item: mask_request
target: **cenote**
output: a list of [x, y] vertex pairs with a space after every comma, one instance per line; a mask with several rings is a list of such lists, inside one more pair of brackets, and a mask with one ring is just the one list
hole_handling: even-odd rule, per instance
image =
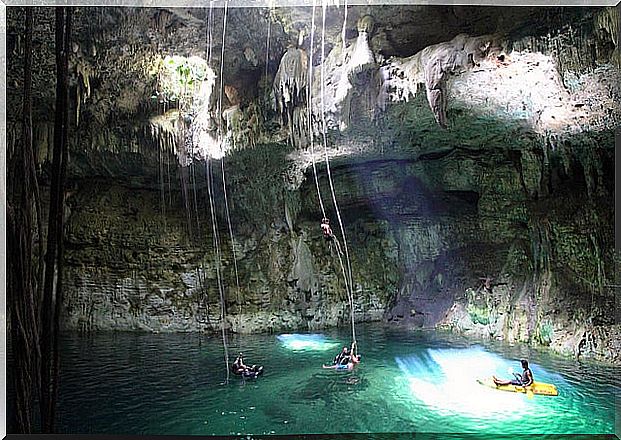
[[[246, 380], [233, 376], [225, 383], [226, 371], [218, 342], [195, 335], [105, 333], [87, 337], [71, 333], [63, 336], [59, 432], [72, 433], [211, 435], [233, 435], [361, 433], [397, 433], [544, 434], [611, 434], [615, 428], [615, 400], [619, 398], [619, 368], [579, 362], [520, 346], [472, 340], [432, 331], [401, 331], [375, 324], [360, 326], [358, 340], [363, 361], [351, 373], [321, 369], [348, 340], [348, 332], [335, 330], [309, 334], [243, 336], [230, 338], [231, 350], [243, 351], [249, 362], [265, 365], [265, 373], [256, 380]], [[502, 377], [519, 368], [519, 360], [528, 356], [536, 380], [557, 384], [559, 396], [533, 396], [493, 390], [477, 383], [475, 379], [495, 374]]]
[[6, 155], [7, 242], [7, 332], [10, 344], [8, 434], [259, 436], [283, 438], [300, 435], [396, 438], [419, 435], [503, 437], [545, 435], [613, 436], [618, 430], [621, 327], [618, 314], [618, 259], [615, 252], [615, 147], [621, 120], [621, 63], [618, 6], [514, 7], [361, 0], [218, 0], [176, 7], [153, 0], [148, 7], [7, 6], [6, 13], [7, 90]]

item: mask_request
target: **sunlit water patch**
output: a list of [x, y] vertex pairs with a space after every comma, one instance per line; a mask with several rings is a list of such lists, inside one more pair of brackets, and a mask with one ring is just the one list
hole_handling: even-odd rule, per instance
[[516, 419], [524, 417], [525, 402], [517, 396], [499, 392], [482, 386], [474, 379], [489, 376], [494, 373], [500, 376], [499, 371], [504, 370], [506, 375], [507, 361], [503, 361], [499, 356], [488, 353], [479, 348], [439, 350], [429, 349], [420, 354], [405, 358], [396, 357], [396, 362], [407, 377], [412, 395], [422, 403], [442, 415], [459, 414], [465, 416], [481, 418], [501, 418]]
[[292, 350], [303, 350], [324, 351], [333, 349], [339, 345], [338, 343], [330, 341], [322, 334], [282, 334], [277, 336], [277, 338], [283, 345], [285, 347]]
[[[519, 366], [519, 359], [510, 359], [488, 351], [477, 345], [469, 348], [447, 349], [427, 348], [409, 356], [396, 357], [395, 361], [404, 375], [411, 397], [413, 407], [418, 407], [422, 418], [434, 420], [442, 416], [444, 427], [453, 427], [455, 431], [478, 432], [520, 433], [524, 432], [543, 433], [572, 432], [592, 433], [605, 432], [605, 421], [598, 417], [588, 420], [597, 413], [590, 405], [584, 405], [580, 411], [576, 409], [583, 384], [574, 386], [557, 373], [548, 371], [544, 366], [531, 362], [530, 366], [537, 381], [552, 383], [560, 390], [561, 396], [542, 396], [496, 390], [479, 384], [476, 380], [493, 376], [511, 378], [515, 365]], [[615, 390], [610, 395], [618, 394], [618, 385]], [[613, 413], [609, 412], [609, 417], [614, 418]]]

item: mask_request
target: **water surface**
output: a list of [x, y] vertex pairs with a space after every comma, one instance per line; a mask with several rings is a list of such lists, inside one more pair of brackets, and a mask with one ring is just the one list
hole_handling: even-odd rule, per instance
[[[431, 332], [410, 332], [387, 329], [379, 325], [356, 326], [362, 362], [352, 373], [321, 369], [322, 363], [328, 363], [350, 337], [347, 329], [326, 331], [321, 334], [230, 336], [231, 355], [242, 349], [248, 362], [265, 365], [265, 374], [257, 380], [243, 380], [232, 375], [227, 385], [221, 340], [192, 334], [143, 334], [109, 333], [89, 335], [65, 334], [62, 340], [62, 369], [58, 431], [65, 433], [210, 435], [325, 433], [400, 433], [407, 432], [505, 434], [610, 434], [615, 432], [615, 400], [620, 397], [619, 367], [594, 364], [586, 364], [517, 346], [471, 341], [459, 337]], [[528, 357], [536, 380], [556, 384], [560, 394], [556, 397], [526, 395], [498, 391], [478, 385], [475, 379], [493, 375], [510, 377], [510, 370], [520, 371], [520, 357]]]

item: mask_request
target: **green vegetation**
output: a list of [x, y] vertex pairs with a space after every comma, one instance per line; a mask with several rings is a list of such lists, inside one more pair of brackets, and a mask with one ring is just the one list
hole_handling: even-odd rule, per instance
[[488, 325], [490, 322], [490, 311], [486, 301], [482, 294], [472, 289], [468, 289], [466, 292], [468, 299], [468, 303], [466, 309], [472, 322], [476, 324]]
[[537, 329], [537, 332], [535, 337], [538, 342], [543, 345], [548, 346], [552, 341], [554, 330], [553, 325], [548, 321], [540, 323]]
[[189, 58], [174, 55], [176, 56], [167, 56], [161, 61], [158, 72], [159, 80], [157, 95], [152, 98], [158, 98], [163, 102], [177, 102], [180, 108], [189, 108], [198, 101], [203, 101], [210, 96], [215, 80], [215, 74], [208, 65], [206, 61], [199, 57], [194, 56]]

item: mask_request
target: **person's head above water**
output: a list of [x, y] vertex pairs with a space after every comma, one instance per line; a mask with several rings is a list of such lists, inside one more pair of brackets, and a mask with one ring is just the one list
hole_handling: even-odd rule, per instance
[[527, 369], [528, 367], [528, 361], [524, 359], [521, 360], [521, 365], [523, 369]]

